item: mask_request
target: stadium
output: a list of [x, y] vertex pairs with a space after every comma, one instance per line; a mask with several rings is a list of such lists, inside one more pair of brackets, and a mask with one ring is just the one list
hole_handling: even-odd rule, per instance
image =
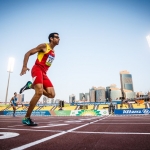
[[0, 78], [0, 150], [149, 150], [150, 146], [149, 142], [150, 136], [150, 69], [149, 65], [150, 47], [150, 0], [46, 0], [0, 0], [0, 47], [1, 53]]

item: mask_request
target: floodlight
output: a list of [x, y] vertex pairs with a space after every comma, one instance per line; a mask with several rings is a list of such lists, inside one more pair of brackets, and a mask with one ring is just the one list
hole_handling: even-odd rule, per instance
[[5, 103], [6, 105], [7, 103], [8, 89], [9, 87], [10, 73], [13, 72], [14, 63], [15, 59], [12, 57], [10, 57], [8, 63], [7, 71], [9, 72], [8, 80], [6, 92]]
[[15, 59], [12, 57], [10, 57], [8, 63], [7, 71], [9, 72], [13, 72], [14, 64]]
[[149, 48], [150, 46], [150, 35], [149, 35], [147, 36], [146, 37], [146, 38], [148, 42]]

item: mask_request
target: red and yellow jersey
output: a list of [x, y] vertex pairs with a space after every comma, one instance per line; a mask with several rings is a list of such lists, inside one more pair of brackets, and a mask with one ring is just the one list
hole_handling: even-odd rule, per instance
[[35, 63], [35, 65], [37, 65], [45, 72], [47, 72], [48, 69], [51, 65], [55, 57], [55, 55], [54, 51], [50, 48], [49, 44], [46, 43], [46, 51], [44, 52], [38, 52], [37, 59]]

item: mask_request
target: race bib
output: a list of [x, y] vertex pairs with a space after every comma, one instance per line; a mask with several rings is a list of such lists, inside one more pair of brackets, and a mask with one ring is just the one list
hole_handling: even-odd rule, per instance
[[49, 66], [51, 66], [52, 62], [53, 62], [54, 58], [53, 56], [49, 55], [46, 61], [46, 65]]

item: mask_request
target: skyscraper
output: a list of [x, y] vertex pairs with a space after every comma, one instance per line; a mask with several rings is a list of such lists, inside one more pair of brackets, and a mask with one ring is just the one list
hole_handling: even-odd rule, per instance
[[89, 102], [89, 93], [85, 93], [85, 100]]
[[121, 90], [126, 89], [124, 90], [129, 90], [134, 91], [133, 86], [132, 76], [129, 72], [125, 70], [126, 71], [121, 71], [120, 74], [121, 88]]
[[[80, 101], [84, 100], [85, 99], [84, 95], [85, 97], [85, 94], [83, 93], [79, 93], [79, 99]], [[83, 100], [83, 96], [84, 98]]]
[[22, 104], [20, 103], [24, 102], [24, 94], [17, 94], [17, 96], [19, 104]]
[[69, 103], [74, 103], [75, 101], [75, 95], [73, 94], [71, 95], [69, 95]]
[[94, 87], [92, 87], [89, 91], [90, 98], [90, 102], [95, 102], [96, 101], [96, 97], [95, 92], [96, 88]]
[[105, 88], [103, 87], [98, 87], [98, 89], [97, 87], [95, 91], [96, 93], [96, 102], [106, 101], [105, 90]]
[[113, 100], [120, 99], [121, 96], [122, 98], [122, 93], [120, 89], [115, 86], [117, 85], [113, 84], [109, 85], [111, 86], [106, 87], [106, 92], [108, 100]]
[[127, 71], [125, 70], [126, 71], [121, 71], [120, 74], [121, 87], [122, 95], [124, 98], [135, 98], [135, 93], [133, 87], [132, 75]]

